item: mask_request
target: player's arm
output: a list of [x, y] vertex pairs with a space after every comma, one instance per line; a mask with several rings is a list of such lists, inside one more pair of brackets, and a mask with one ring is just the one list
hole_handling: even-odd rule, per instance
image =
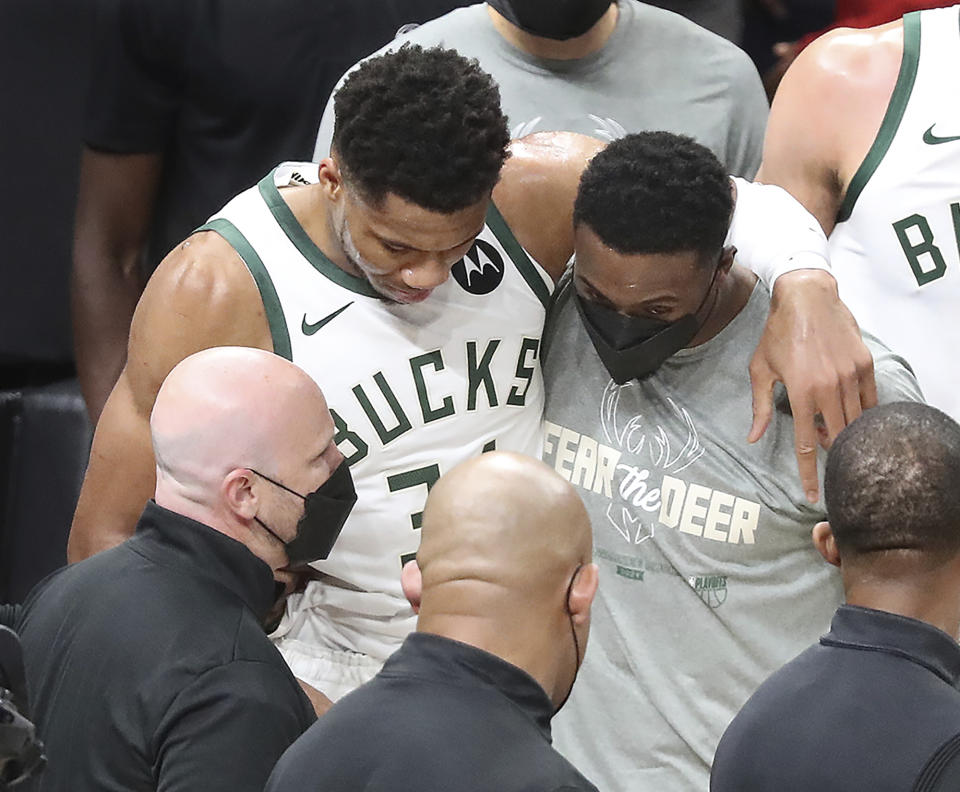
[[534, 133], [512, 142], [510, 148], [511, 155], [505, 164], [498, 184], [493, 193], [494, 202], [519, 242], [554, 279], [558, 280], [574, 252], [573, 209], [581, 174], [590, 158], [604, 147], [605, 142], [583, 135], [565, 132]]
[[865, 408], [877, 403], [872, 360], [849, 309], [839, 300], [836, 283], [828, 269], [826, 238], [815, 218], [781, 188], [736, 180], [736, 209], [727, 242], [738, 248], [738, 259], [756, 272], [772, 289], [771, 306], [765, 330], [750, 365], [754, 420], [747, 439], [754, 443], [764, 433], [773, 413], [773, 387], [778, 380], [786, 386], [794, 418], [795, 450], [804, 490], [812, 503], [818, 499], [816, 452], [820, 436], [816, 426], [817, 415], [822, 415], [830, 441]]
[[[895, 25], [868, 31], [837, 30], [808, 47], [789, 70], [780, 87], [771, 112], [758, 180], [783, 187], [809, 211], [827, 233], [832, 231], [846, 189], [873, 141], [895, 84], [903, 44]], [[829, 441], [877, 399], [872, 360], [851, 314], [839, 299], [835, 280], [825, 271], [803, 268], [803, 261], [788, 261], [768, 264], [772, 269], [765, 279], [772, 287], [771, 311], [765, 331], [750, 366], [755, 417], [748, 438], [755, 442], [766, 429], [773, 412], [772, 387], [777, 380], [786, 385], [795, 421], [795, 449], [803, 485], [810, 501], [818, 498], [815, 416], [822, 414]], [[779, 235], [779, 227], [763, 222], [751, 226], [766, 239]], [[738, 204], [749, 199], [741, 194]]]
[[126, 364], [107, 402], [96, 429], [89, 463], [69, 537], [68, 559], [75, 562], [129, 538], [146, 501], [154, 495], [155, 467], [149, 430], [149, 417], [162, 381], [176, 364], [189, 355], [206, 348], [227, 345], [251, 346], [273, 351], [269, 329], [257, 287], [239, 256], [222, 238], [210, 231], [194, 235], [167, 256], [150, 280], [138, 304], [131, 325]]
[[143, 287], [140, 265], [141, 253], [148, 233], [161, 172], [162, 154], [114, 154], [86, 148], [82, 152], [75, 224], [71, 301], [75, 353], [79, 380], [91, 420], [95, 424], [123, 367], [132, 316]]
[[764, 145], [763, 159], [756, 181], [782, 186], [816, 217], [826, 234], [831, 234], [848, 185], [875, 140], [896, 82], [903, 50], [902, 24], [898, 22], [867, 30], [836, 29], [810, 44], [797, 58], [785, 75], [772, 104]]
[[[90, 416], [95, 423], [123, 366], [131, 319], [144, 284], [140, 260], [150, 227], [160, 183], [164, 152], [174, 137], [185, 78], [183, 68], [185, 58], [183, 29], [189, 26], [188, 3], [157, 3], [146, 0], [115, 0], [97, 5], [96, 36], [84, 122], [85, 149], [82, 153], [75, 228], [71, 293], [75, 352], [80, 382]], [[158, 262], [149, 261], [150, 270]]]

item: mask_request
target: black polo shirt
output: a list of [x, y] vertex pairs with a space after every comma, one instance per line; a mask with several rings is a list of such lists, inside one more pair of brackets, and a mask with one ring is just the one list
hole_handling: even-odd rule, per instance
[[76, 792], [111, 790], [260, 792], [277, 758], [315, 719], [312, 707], [260, 624], [275, 597], [271, 569], [240, 543], [202, 524], [149, 503], [143, 513], [133, 539], [53, 574], [29, 594], [18, 627], [24, 651], [33, 720], [47, 748], [48, 765], [39, 789]]
[[873, 792], [930, 792], [934, 790], [960, 790], [960, 650], [955, 639], [927, 623], [881, 611], [846, 605], [837, 609], [830, 632], [815, 645], [775, 673], [751, 697], [723, 735], [715, 755], [710, 792], [846, 792], [862, 790]]
[[375, 678], [341, 700], [283, 755], [267, 786], [267, 792], [347, 792], [354, 789], [369, 792], [555, 792], [562, 790], [596, 792], [596, 788], [552, 748], [550, 726], [553, 704], [541, 686], [523, 670], [480, 649], [433, 634], [413, 632]]

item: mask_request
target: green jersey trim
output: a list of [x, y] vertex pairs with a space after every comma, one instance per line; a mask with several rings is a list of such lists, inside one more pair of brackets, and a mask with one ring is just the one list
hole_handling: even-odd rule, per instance
[[904, 36], [903, 54], [897, 81], [880, 128], [874, 142], [860, 166], [851, 180], [837, 216], [838, 223], [848, 220], [852, 214], [856, 202], [866, 185], [877, 169], [890, 147], [901, 122], [910, 97], [917, 73], [919, 60], [921, 31], [920, 24], [920, 12], [912, 12], [903, 16]]
[[300, 224], [287, 204], [282, 198], [274, 180], [275, 169], [259, 182], [258, 187], [261, 196], [284, 233], [305, 259], [320, 273], [338, 285], [360, 295], [377, 298], [381, 297], [367, 281], [346, 272], [331, 261], [313, 241]]
[[292, 361], [292, 349], [288, 330], [278, 295], [268, 272], [261, 259], [245, 237], [228, 219], [216, 218], [202, 226], [196, 231], [212, 231], [220, 235], [238, 253], [256, 282], [265, 311], [273, 343], [273, 351], [278, 355]]
[[550, 301], [550, 291], [537, 271], [536, 267], [522, 247], [516, 239], [494, 203], [490, 201], [486, 216], [486, 223], [510, 258], [525, 281], [546, 309]]

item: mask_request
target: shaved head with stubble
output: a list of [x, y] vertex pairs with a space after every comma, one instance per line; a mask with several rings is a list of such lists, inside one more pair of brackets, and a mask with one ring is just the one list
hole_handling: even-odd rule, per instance
[[309, 492], [325, 481], [343, 459], [333, 442], [334, 424], [319, 386], [296, 365], [274, 354], [257, 349], [219, 346], [188, 357], [172, 370], [161, 387], [151, 415], [150, 426], [157, 468], [156, 502], [163, 507], [197, 520], [247, 545], [250, 550], [276, 570], [287, 565], [284, 545], [259, 527], [257, 515], [287, 540], [295, 536], [297, 516], [302, 512], [303, 501], [261, 479], [252, 471], [260, 471], [297, 492]]
[[597, 586], [597, 567], [592, 562], [592, 532], [584, 506], [571, 486], [546, 465], [534, 459], [513, 453], [491, 452], [461, 464], [442, 477], [431, 490], [424, 512], [421, 541], [416, 560], [403, 569], [404, 590], [419, 615], [418, 631], [432, 633], [473, 645], [524, 669], [537, 680], [557, 706], [567, 697], [585, 650], [589, 628], [589, 611]]

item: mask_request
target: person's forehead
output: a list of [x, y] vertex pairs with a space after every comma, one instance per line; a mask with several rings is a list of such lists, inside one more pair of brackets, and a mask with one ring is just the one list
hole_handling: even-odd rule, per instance
[[683, 289], [701, 277], [699, 254], [694, 251], [662, 253], [623, 254], [605, 245], [590, 229], [578, 229], [575, 266], [577, 275], [597, 287], [608, 286], [616, 290], [633, 289], [651, 292], [660, 289]]
[[482, 229], [489, 202], [486, 198], [467, 208], [449, 213], [439, 212], [425, 208], [389, 192], [378, 204], [360, 202], [368, 228], [374, 234], [384, 240], [402, 243], [416, 249], [427, 250], [446, 250], [474, 238]]

